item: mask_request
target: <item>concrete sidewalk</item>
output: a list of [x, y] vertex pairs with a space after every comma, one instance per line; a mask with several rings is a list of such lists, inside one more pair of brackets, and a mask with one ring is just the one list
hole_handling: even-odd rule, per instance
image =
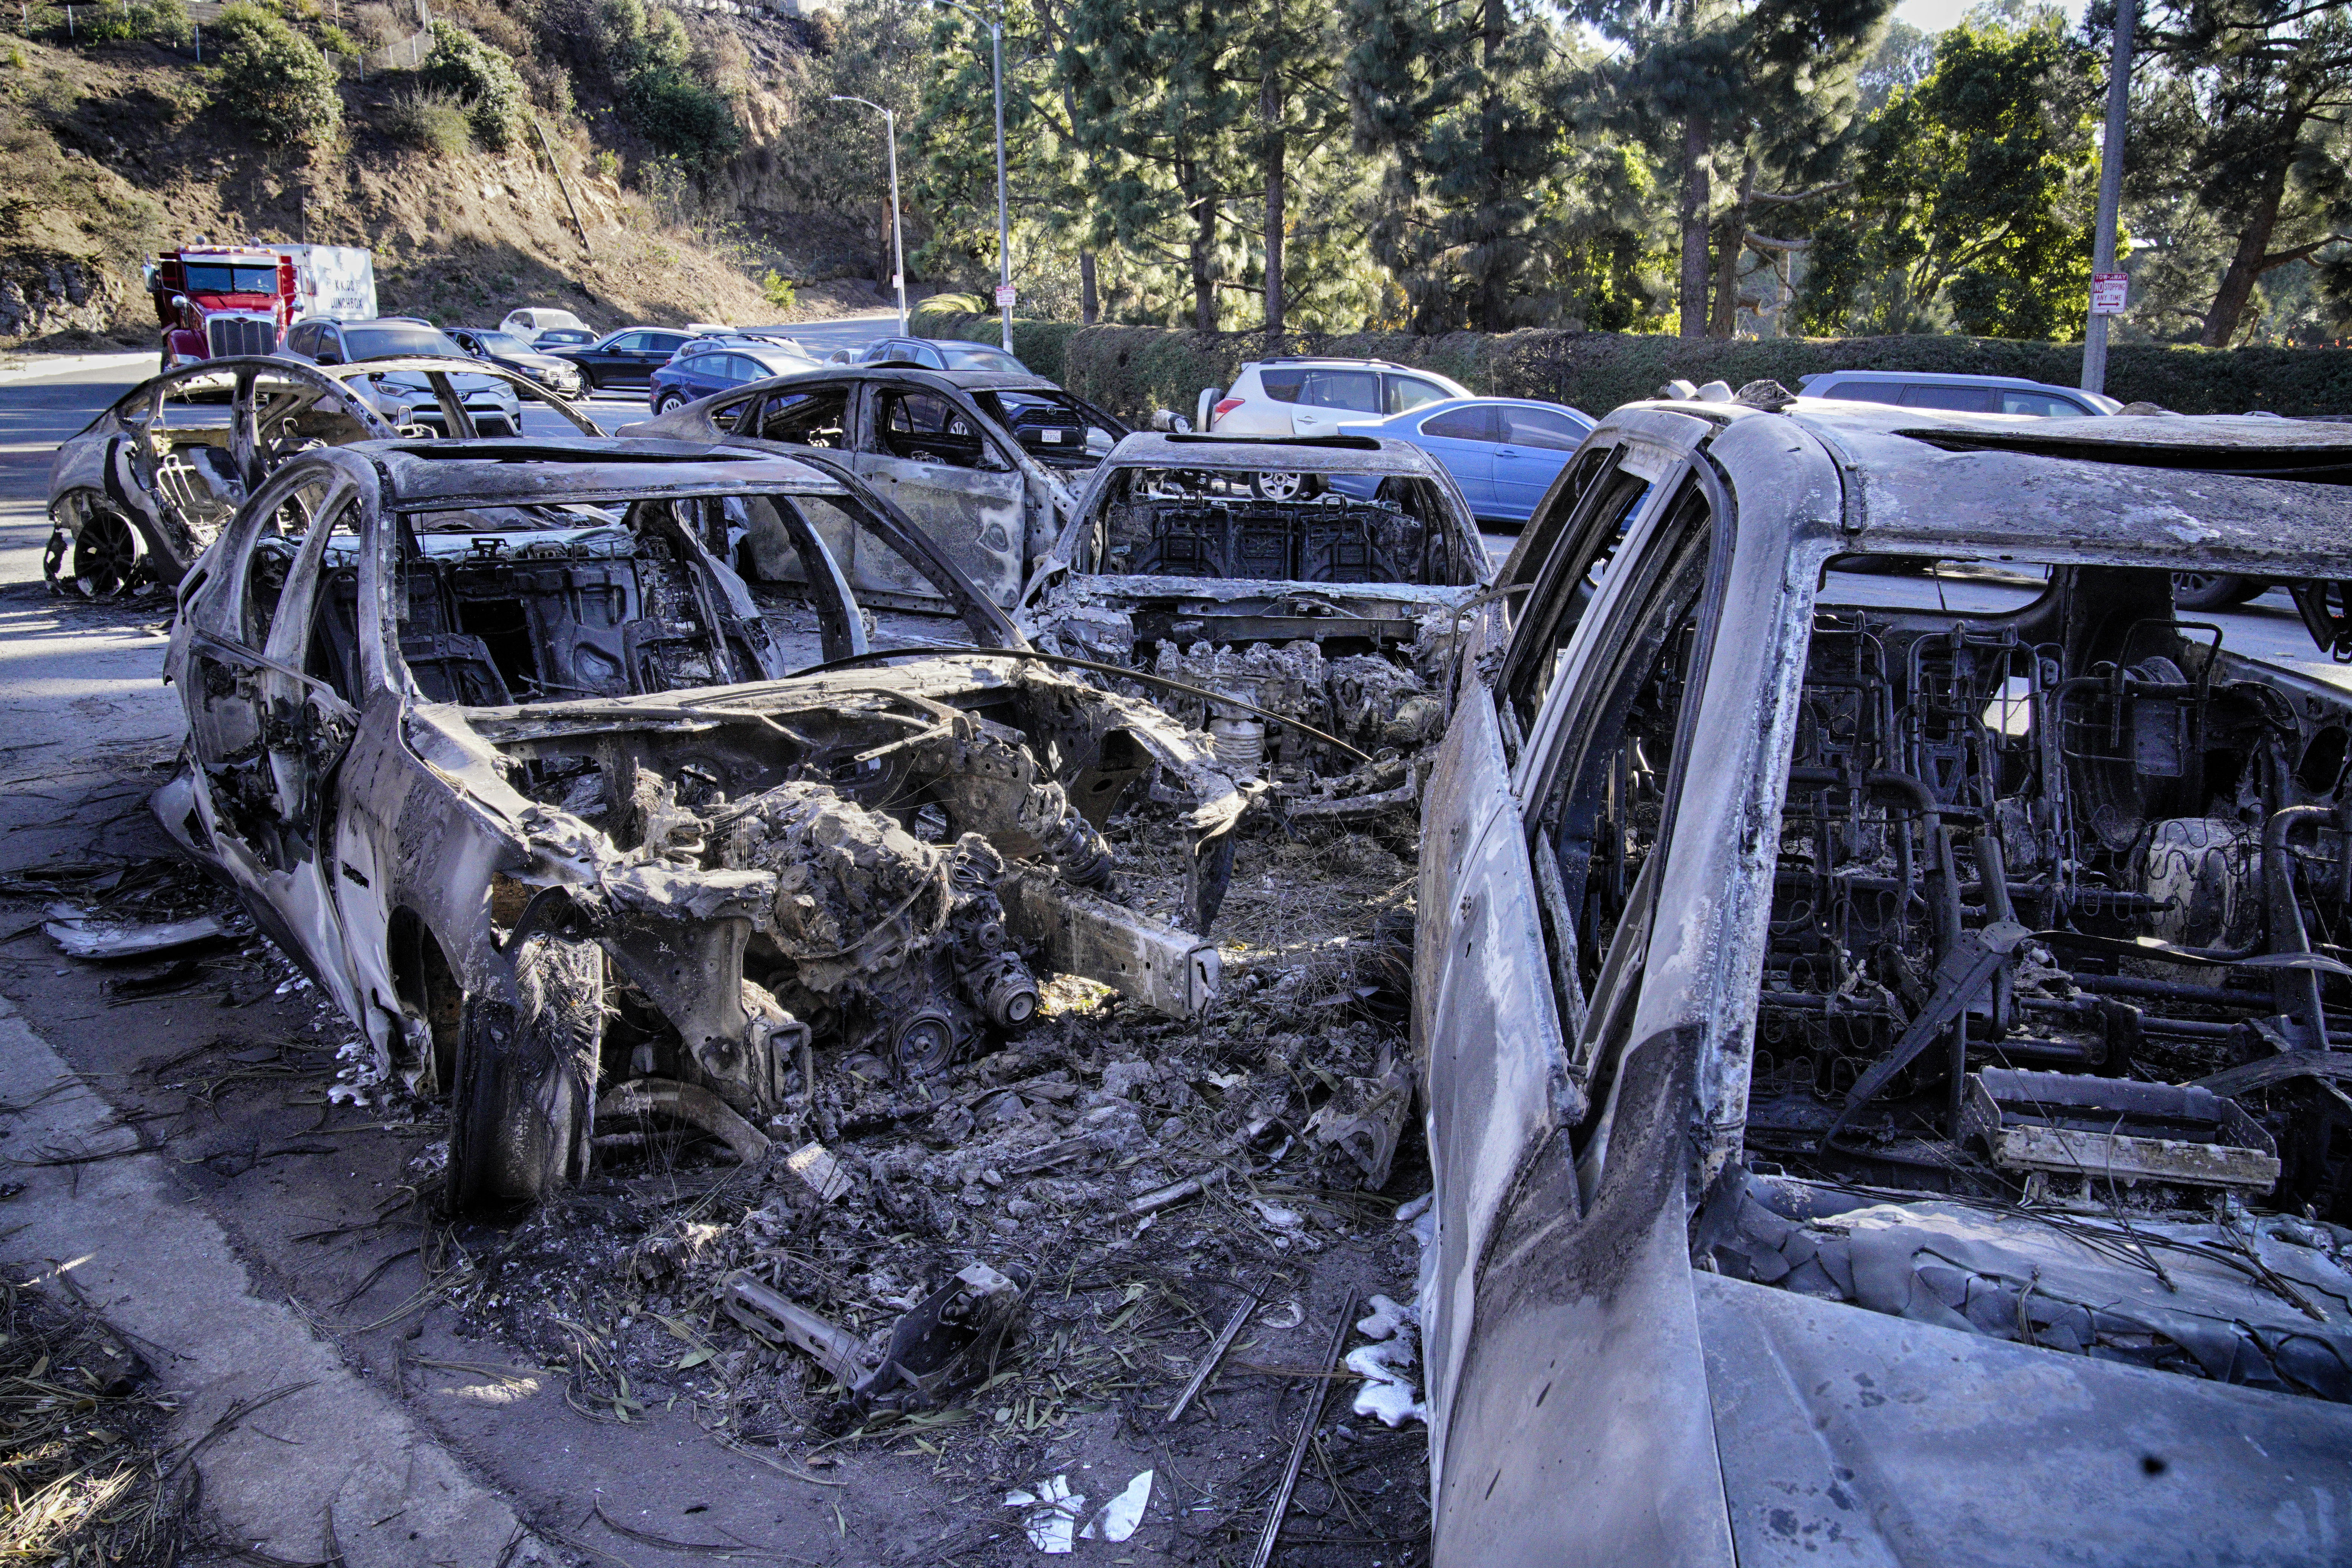
[[11, 1120], [0, 1145], [27, 1187], [8, 1207], [22, 1222], [5, 1242], [6, 1254], [37, 1283], [68, 1272], [82, 1295], [153, 1363], [159, 1385], [181, 1397], [173, 1437], [195, 1446], [205, 1521], [236, 1549], [294, 1563], [334, 1560], [359, 1568], [436, 1564], [469, 1568], [550, 1560], [502, 1498], [467, 1473], [403, 1411], [361, 1378], [282, 1301], [262, 1300], [222, 1228], [177, 1185], [161, 1151], [61, 1165], [36, 1162], [136, 1148], [141, 1136], [0, 998], [0, 1112]]

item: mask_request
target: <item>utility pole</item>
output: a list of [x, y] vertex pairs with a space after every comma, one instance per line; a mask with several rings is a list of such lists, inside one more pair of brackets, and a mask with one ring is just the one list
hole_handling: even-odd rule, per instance
[[1001, 319], [1002, 347], [1009, 355], [1013, 351], [1011, 326], [1013, 295], [1010, 277], [1003, 58], [1003, 21], [1001, 9], [992, 16], [954, 0], [938, 1], [988, 23], [992, 37], [994, 98], [996, 177], [1000, 247], [1000, 283], [996, 293]]
[[2113, 39], [2095, 224], [2091, 313], [2088, 318], [2080, 385], [2087, 393], [2105, 394], [2110, 316], [2121, 313], [2123, 306], [2116, 256], [2121, 178], [2123, 174], [2137, 0], [2118, 0]]
[[830, 100], [857, 103], [881, 113], [886, 121], [891, 204], [894, 276], [898, 309], [898, 334], [903, 337], [908, 334], [908, 312], [907, 300], [898, 170], [896, 158], [895, 113], [889, 109], [864, 99], [847, 95], [832, 95]]

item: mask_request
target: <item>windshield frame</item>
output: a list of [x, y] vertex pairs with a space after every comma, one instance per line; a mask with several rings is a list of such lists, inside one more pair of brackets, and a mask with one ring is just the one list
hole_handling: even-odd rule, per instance
[[[441, 329], [417, 323], [344, 323], [341, 331], [349, 362], [392, 358], [473, 358]], [[371, 338], [396, 334], [425, 334], [440, 346], [421, 349], [404, 347], [377, 348], [369, 346]]]

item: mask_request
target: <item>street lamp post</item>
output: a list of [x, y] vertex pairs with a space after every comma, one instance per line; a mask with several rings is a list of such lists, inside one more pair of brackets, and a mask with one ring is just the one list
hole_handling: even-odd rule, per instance
[[2104, 395], [2111, 313], [2100, 307], [2108, 302], [2099, 299], [2100, 279], [2115, 275], [2120, 185], [2123, 174], [2137, 0], [2119, 0], [2112, 39], [2110, 69], [2094, 239], [2094, 299], [2088, 318], [2080, 385], [2086, 391]]
[[906, 287], [898, 182], [896, 156], [895, 113], [890, 109], [864, 99], [847, 95], [831, 95], [830, 101], [857, 103], [883, 114], [886, 123], [886, 137], [887, 142], [894, 258], [894, 280], [898, 299], [899, 336], [905, 337], [909, 330]]
[[1003, 63], [1003, 12], [990, 15], [956, 0], [937, 1], [988, 23], [992, 33], [994, 100], [996, 177], [1000, 249], [1000, 284], [998, 291], [1003, 347], [1009, 355], [1013, 350], [1011, 333], [1012, 291], [1009, 267], [1009, 239]]

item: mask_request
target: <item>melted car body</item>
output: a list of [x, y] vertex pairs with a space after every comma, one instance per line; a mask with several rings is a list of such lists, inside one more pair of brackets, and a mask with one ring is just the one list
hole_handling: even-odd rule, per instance
[[[2339, 1091], [2352, 968], [2343, 962], [2352, 691], [2341, 678], [2352, 528], [2342, 436], [2273, 421], [2126, 417], [2037, 423], [1816, 406], [1774, 397], [1621, 408], [1578, 454], [1500, 576], [1512, 623], [1479, 622], [1424, 812], [1413, 1010], [1436, 1191], [1423, 1285], [1437, 1563], [2315, 1563], [2341, 1560], [2352, 1469], [2352, 1106]], [[2224, 625], [2173, 607], [2172, 574], [2195, 566], [2293, 581], [2294, 601]], [[1852, 556], [1937, 562], [1932, 581], [1841, 571]]]
[[[947, 552], [961, 571], [1001, 606], [1011, 609], [1037, 563], [1073, 513], [1075, 489], [1128, 430], [1123, 424], [1037, 376], [997, 371], [947, 372], [892, 364], [803, 372], [711, 396], [623, 430], [630, 436], [724, 442], [785, 453], [812, 448], [838, 452], [866, 481], [883, 492]], [[853, 581], [873, 602], [924, 608], [930, 591], [918, 584], [890, 580], [852, 561]], [[765, 561], [782, 542], [755, 538], [743, 567], [754, 578], [775, 569]]]
[[[105, 598], [147, 584], [174, 584], [257, 487], [285, 460], [321, 447], [415, 435], [470, 438], [478, 434], [467, 404], [486, 384], [499, 384], [509, 404], [537, 403], [554, 409], [568, 426], [590, 437], [603, 434], [597, 426], [521, 375], [467, 362], [457, 375], [447, 360], [392, 360], [329, 366], [265, 356], [214, 358], [149, 379], [121, 398], [58, 449], [50, 468], [47, 503], [53, 530], [43, 564], [51, 589]], [[404, 397], [383, 396], [374, 385], [383, 377], [407, 390]], [[438, 411], [424, 425], [415, 412], [425, 403]]]
[[[1164, 714], [1055, 675], [921, 534], [852, 476], [806, 462], [658, 443], [378, 443], [306, 454], [266, 482], [186, 579], [167, 667], [190, 715], [186, 762], [156, 805], [173, 835], [238, 889], [258, 921], [369, 1037], [382, 1069], [454, 1100], [450, 1202], [467, 1210], [525, 1205], [584, 1171], [598, 1103], [668, 1108], [746, 1147], [761, 1123], [812, 1094], [817, 1050], [899, 1075], [933, 1071], [1035, 1009], [1034, 958], [1181, 1016], [1204, 1007], [1217, 983], [1214, 948], [1101, 898], [1110, 864], [1099, 826], [1130, 785], [1155, 769], [1196, 802], [1192, 828], [1205, 867], [1247, 801]], [[929, 574], [974, 646], [971, 654], [880, 668], [847, 576], [811, 515], [822, 510]], [[847, 668], [787, 678], [787, 650], [715, 552], [757, 515], [794, 542], [823, 658]]]
[[[1419, 797], [1411, 759], [1438, 737], [1461, 634], [1490, 574], [1484, 548], [1459, 489], [1434, 458], [1405, 443], [1357, 437], [1307, 438], [1135, 434], [1118, 446], [1089, 481], [1072, 520], [1025, 593], [1018, 619], [1039, 647], [1158, 674], [1248, 705], [1247, 709], [1199, 697], [1174, 701], [1174, 710], [1219, 735], [1229, 765], [1253, 776], [1291, 775], [1290, 810], [1340, 815], [1412, 805]], [[1320, 774], [1350, 775], [1337, 796], [1302, 781]], [[1358, 755], [1328, 746], [1336, 734]]]

